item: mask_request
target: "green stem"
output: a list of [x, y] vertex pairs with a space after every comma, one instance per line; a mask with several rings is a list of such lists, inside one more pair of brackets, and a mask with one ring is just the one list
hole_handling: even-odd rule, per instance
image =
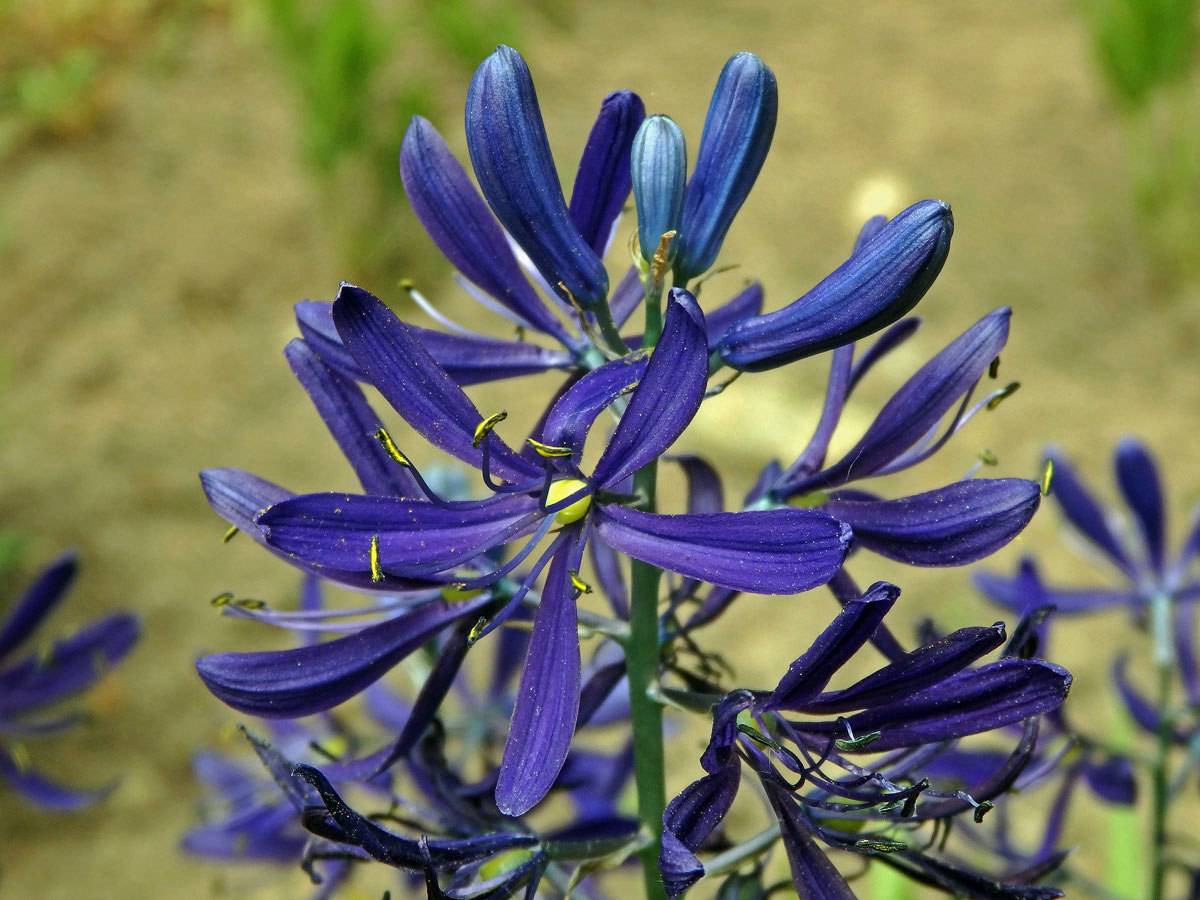
[[661, 300], [664, 286], [661, 279], [654, 281], [651, 275], [651, 280], [647, 283], [645, 291], [645, 327], [642, 344], [643, 348], [650, 348], [654, 347], [661, 335], [663, 322]]
[[1151, 881], [1148, 900], [1163, 900], [1167, 862], [1167, 817], [1170, 798], [1169, 789], [1169, 758], [1175, 721], [1170, 712], [1171, 688], [1174, 665], [1174, 651], [1171, 597], [1163, 591], [1151, 598], [1151, 612], [1154, 641], [1154, 660], [1158, 678], [1157, 709], [1159, 720], [1157, 739], [1157, 751], [1152, 771], [1152, 792]]
[[[632, 564], [630, 635], [625, 645], [630, 696], [639, 820], [652, 837], [640, 852], [642, 863], [646, 900], [665, 900], [665, 891], [658, 868], [661, 841], [662, 819], [666, 804], [664, 754], [662, 728], [662, 708], [653, 696], [658, 680], [660, 657], [658, 618], [658, 597], [661, 569], [633, 559]], [[648, 498], [644, 509], [653, 510], [656, 487], [657, 461], [644, 466], [634, 477], [634, 491]]]
[[620, 356], [629, 352], [628, 347], [621, 336], [613, 318], [607, 302], [602, 302], [592, 311], [595, 315], [602, 335], [610, 351]]

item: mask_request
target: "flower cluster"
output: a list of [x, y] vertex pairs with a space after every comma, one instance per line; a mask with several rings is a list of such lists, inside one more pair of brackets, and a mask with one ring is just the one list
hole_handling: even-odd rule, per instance
[[[400, 153], [401, 178], [416, 214], [471, 296], [518, 328], [515, 341], [489, 337], [456, 325], [410, 285], [409, 294], [446, 329], [410, 326], [366, 290], [343, 282], [333, 303], [301, 302], [287, 360], [362, 484], [362, 493], [296, 493], [238, 469], [208, 470], [200, 476], [212, 507], [231, 524], [292, 565], [376, 598], [353, 611], [281, 611], [233, 601], [225, 609], [275, 624], [339, 636], [285, 651], [219, 654], [199, 660], [198, 672], [213, 694], [242, 713], [286, 719], [324, 712], [366, 690], [421, 647], [433, 652], [431, 669], [395, 741], [349, 765], [376, 776], [406, 766], [429, 806], [404, 822], [414, 835], [391, 832], [346, 804], [328, 771], [272, 761], [314, 835], [423, 876], [430, 897], [498, 897], [556, 882], [566, 860], [581, 861], [576, 878], [639, 854], [649, 896], [679, 895], [705, 871], [697, 856], [732, 803], [744, 762], [761, 784], [779, 821], [797, 889], [806, 897], [848, 897], [851, 891], [813, 841], [887, 860], [915, 878], [970, 892], [977, 876], [909, 847], [892, 833], [986, 807], [1032, 758], [1037, 718], [1061, 705], [1071, 677], [1048, 662], [1009, 658], [971, 667], [1005, 641], [1003, 626], [967, 629], [909, 652], [882, 625], [900, 590], [882, 582], [860, 595], [845, 567], [850, 554], [866, 551], [916, 566], [958, 566], [989, 556], [1021, 531], [1039, 506], [1039, 484], [1020, 478], [968, 478], [907, 497], [883, 497], [854, 485], [917, 465], [942, 447], [975, 413], [995, 407], [1016, 385], [975, 394], [1007, 341], [1010, 310], [994, 310], [935, 355], [895, 392], [851, 450], [832, 463], [826, 458], [847, 401], [880, 359], [914, 335], [919, 322], [907, 316], [943, 268], [954, 227], [949, 205], [931, 199], [866, 223], [848, 259], [811, 290], [775, 312], [762, 314], [763, 290], [755, 283], [710, 309], [699, 290], [763, 164], [776, 124], [777, 90], [773, 72], [753, 53], [734, 55], [718, 78], [690, 178], [683, 131], [627, 90], [606, 96], [582, 153], [569, 203], [560, 184], [529, 71], [518, 52], [501, 46], [478, 68], [467, 95], [466, 137], [477, 188], [430, 122], [414, 119]], [[773, 369], [829, 351], [831, 363], [825, 404], [812, 438], [788, 467], [769, 460], [744, 502], [729, 510], [717, 468], [701, 458], [666, 456], [705, 402], [736, 386], [713, 378]], [[771, 693], [721, 688], [696, 637], [746, 592], [788, 596], [828, 584], [844, 609]], [[447, 705], [473, 645], [529, 630], [510, 671], [519, 675], [497, 762], [485, 751], [480, 777], [466, 783], [441, 752]], [[564, 833], [537, 831], [526, 820], [551, 793], [576, 793], [609, 767], [584, 758], [577, 732], [614, 703], [629, 721], [637, 779], [638, 819], [616, 815], [608, 795]], [[1015, 751], [976, 795], [941, 792], [920, 773], [961, 737], [1016, 726]], [[679, 704], [715, 717], [704, 776], [667, 807], [663, 793], [662, 707]], [[519, 445], [500, 436], [507, 413], [482, 414], [463, 388], [551, 369], [564, 377]], [[476, 490], [448, 490], [421, 472], [410, 453], [417, 435], [477, 476]], [[637, 217], [629, 270], [612, 286], [602, 261], [632, 191]], [[852, 687], [826, 690], [836, 671], [870, 641], [886, 655], [888, 665]], [[655, 491], [659, 462], [674, 459], [688, 478], [687, 509], [666, 513]], [[376, 390], [407, 427], [388, 428], [360, 386]], [[997, 888], [989, 897], [1039, 897], [1057, 894]], [[758, 842], [736, 859], [753, 862], [772, 842]], [[587, 593], [608, 603], [603, 614], [579, 603]], [[685, 650], [703, 662], [697, 673], [678, 662]], [[586, 667], [581, 640], [600, 643]], [[645, 318], [640, 333], [627, 325], [640, 306]], [[862, 353], [855, 342], [879, 334]]]
[[16, 601], [0, 624], [0, 778], [33, 802], [47, 809], [70, 810], [90, 805], [106, 796], [114, 785], [99, 789], [80, 790], [64, 786], [32, 768], [24, 740], [56, 734], [81, 722], [81, 714], [53, 711], [63, 701], [87, 690], [131, 651], [139, 636], [139, 623], [131, 614], [119, 613], [94, 622], [71, 636], [17, 657], [16, 653], [32, 639], [43, 622], [63, 600], [79, 568], [74, 553], [67, 553], [46, 568]]

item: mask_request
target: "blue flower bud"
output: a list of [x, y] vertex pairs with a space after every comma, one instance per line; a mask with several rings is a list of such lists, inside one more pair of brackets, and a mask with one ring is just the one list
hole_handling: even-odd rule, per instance
[[576, 226], [567, 207], [557, 175], [529, 70], [519, 52], [502, 45], [477, 68], [468, 91], [465, 119], [468, 148], [479, 185], [497, 218], [549, 283], [587, 308], [605, 300], [609, 280], [602, 262]]
[[714, 262], [733, 219], [750, 191], [766, 157], [774, 132], [777, 115], [777, 88], [774, 74], [756, 55], [744, 51], [731, 58], [722, 70], [707, 113], [695, 169], [686, 194], [675, 267], [677, 281], [689, 279], [707, 270]]
[[859, 246], [847, 261], [806, 294], [777, 312], [744, 320], [728, 328], [716, 349], [726, 364], [741, 371], [758, 371], [770, 369], [853, 342], [889, 325], [906, 315], [927, 291], [939, 273], [948, 254], [954, 224], [949, 204], [929, 199], [909, 207]]
[[[682, 130], [668, 116], [654, 115], [643, 122], [634, 139], [631, 158], [632, 181], [638, 220], [638, 234], [642, 256], [648, 262], [652, 259], [664, 234], [679, 229], [686, 181], [686, 146]], [[677, 241], [672, 241], [672, 254]]]

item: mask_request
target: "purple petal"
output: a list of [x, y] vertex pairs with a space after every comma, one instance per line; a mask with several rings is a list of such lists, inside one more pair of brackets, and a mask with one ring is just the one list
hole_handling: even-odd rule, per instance
[[[430, 355], [415, 335], [377, 298], [357, 287], [343, 283], [333, 307], [334, 320], [343, 341], [368, 379], [412, 427], [432, 443], [476, 469], [482, 466], [482, 449], [472, 445], [476, 429], [484, 418], [463, 391]], [[539, 477], [542, 469], [522, 458], [491, 432], [487, 437], [493, 470], [517, 482]]]
[[921, 325], [922, 319], [918, 316], [912, 316], [901, 320], [888, 328], [879, 337], [854, 365], [847, 391], [849, 394], [878, 362], [914, 335]]
[[620, 560], [614, 551], [597, 535], [593, 534], [588, 543], [588, 547], [600, 586], [618, 618], [625, 620], [629, 619], [629, 600]]
[[0, 745], [0, 779], [38, 806], [55, 811], [73, 811], [95, 804], [109, 795], [116, 786], [115, 782], [101, 789], [83, 791], [69, 788], [51, 780], [35, 770], [20, 767], [4, 748]]
[[789, 509], [696, 515], [663, 515], [606, 505], [599, 507], [599, 535], [613, 548], [637, 559], [686, 576], [738, 590], [770, 594], [797, 594], [826, 583], [840, 569], [851, 540], [850, 528], [816, 510]]
[[69, 550], [44, 569], [17, 600], [0, 628], [0, 660], [24, 642], [56, 607], [65, 595], [77, 573], [78, 565], [75, 553]]
[[671, 289], [662, 335], [651, 356], [645, 371], [607, 447], [595, 467], [592, 480], [601, 488], [610, 488], [665, 452], [689, 424], [702, 403], [708, 374], [708, 355], [703, 316], [693, 296], [685, 290]]
[[722, 483], [719, 475], [714, 467], [701, 457], [691, 455], [675, 456], [673, 460], [683, 469], [687, 484], [687, 512], [693, 514], [722, 512], [724, 508]]
[[379, 565], [385, 573], [418, 577], [444, 571], [532, 530], [539, 519], [536, 499], [525, 495], [497, 495], [485, 504], [447, 509], [429, 502], [387, 497], [327, 493], [300, 495], [272, 506], [257, 518], [268, 545], [312, 568], [371, 573], [371, 540], [378, 535]]
[[333, 321], [331, 302], [304, 300], [297, 303], [294, 308], [297, 324], [303, 339], [327, 366], [351, 381], [362, 382], [367, 380], [355, 359], [345, 347]]
[[477, 68], [468, 91], [466, 107], [466, 131], [468, 148], [479, 184], [497, 218], [553, 288], [564, 290], [585, 308], [604, 302], [608, 289], [607, 274], [601, 260], [577, 228], [563, 198], [530, 73], [521, 55], [508, 46], [501, 46]]
[[266, 718], [295, 718], [330, 709], [362, 691], [451, 622], [475, 613], [493, 599], [487, 594], [453, 604], [436, 599], [405, 613], [347, 636], [311, 646], [275, 651], [217, 654], [199, 659], [195, 667], [211, 693], [236, 710]]
[[552, 560], [534, 622], [533, 633], [517, 696], [496, 789], [496, 803], [502, 814], [520, 816], [538, 804], [554, 784], [567, 756], [579, 713], [581, 669], [575, 595], [569, 572], [577, 571], [583, 548], [581, 533], [566, 541]]
[[1024, 529], [1041, 502], [1039, 484], [1021, 479], [971, 479], [910, 497], [880, 501], [830, 499], [821, 508], [851, 526], [858, 544], [887, 558], [918, 566], [956, 566], [973, 562], [990, 555], [1005, 545]]
[[1148, 558], [1153, 569], [1161, 574], [1164, 566], [1165, 552], [1165, 519], [1163, 495], [1157, 466], [1151, 454], [1143, 445], [1133, 438], [1125, 438], [1119, 444], [1115, 453], [1115, 465], [1118, 484], [1127, 503], [1134, 513], [1146, 544]]
[[856, 252], [862, 248], [865, 244], [875, 237], [888, 221], [888, 217], [878, 214], [868, 219], [859, 230], [851, 253]]
[[631, 186], [630, 155], [634, 137], [645, 115], [644, 104], [638, 95], [630, 91], [617, 91], [605, 97], [582, 154], [573, 187], [569, 210], [572, 219], [584, 239], [598, 256], [604, 256], [615, 223], [630, 192]]
[[841, 420], [849, 388], [855, 345], [850, 344], [834, 350], [831, 355], [829, 376], [821, 416], [807, 445], [788, 469], [775, 487], [781, 497], [789, 492], [788, 483], [804, 482], [824, 465], [830, 443]]
[[615, 324], [619, 327], [623, 326], [644, 298], [644, 287], [639, 272], [635, 267], [631, 266], [611, 293], [609, 300], [610, 310]]
[[55, 642], [46, 653], [29, 656], [0, 673], [0, 719], [28, 712], [60, 700], [89, 688], [129, 653], [138, 639], [140, 628], [138, 620], [130, 614], [116, 614], [92, 623], [70, 637]]
[[897, 851], [894, 856], [904, 860], [929, 881], [955, 896], [971, 897], [977, 900], [1055, 900], [1065, 895], [1056, 887], [1002, 883], [989, 876], [985, 876], [953, 866], [912, 850]]
[[[947, 740], [988, 731], [1057, 709], [1066, 697], [1072, 678], [1064, 668], [1044, 662], [1004, 659], [975, 669], [964, 671], [921, 693], [850, 716], [847, 720], [857, 735], [880, 731], [882, 735], [868, 746], [869, 753]], [[843, 727], [835, 722], [806, 722], [796, 724], [800, 730], [814, 734], [840, 736]]]
[[1084, 774], [1090, 787], [1095, 794], [1110, 803], [1129, 806], [1137, 802], [1137, 782], [1133, 766], [1128, 757], [1113, 755], [1100, 762], [1089, 762], [1084, 769]]
[[566, 332], [524, 276], [494, 216], [436, 129], [426, 119], [416, 116], [404, 136], [400, 156], [400, 170], [406, 193], [415, 212], [435, 244], [463, 275], [504, 306], [541, 331], [566, 341]]
[[1083, 613], [1120, 606], [1130, 607], [1136, 604], [1137, 596], [1128, 590], [1084, 589], [1059, 589], [1041, 585], [1035, 596], [1031, 591], [1028, 581], [1020, 576], [1008, 578], [991, 573], [979, 571], [972, 574], [974, 583], [989, 599], [1020, 614], [1029, 607], [1032, 599], [1035, 605], [1054, 605], [1058, 614]]
[[775, 785], [764, 781], [768, 798], [779, 822], [783, 843], [788, 857], [793, 883], [799, 895], [807, 900], [855, 900], [855, 896], [838, 870], [812, 838], [805, 814], [792, 796]]
[[638, 352], [604, 364], [586, 374], [565, 391], [550, 410], [542, 430], [542, 442], [554, 446], [564, 446], [573, 449], [576, 459], [582, 453], [587, 436], [596, 418], [618, 398], [631, 392], [643, 377], [648, 365], [648, 353]]
[[714, 350], [725, 331], [738, 322], [760, 314], [763, 302], [763, 289], [761, 283], [753, 282], [724, 304], [705, 313], [705, 324], [709, 350]]
[[775, 129], [778, 104], [776, 79], [772, 71], [754, 54], [742, 51], [728, 60], [719, 76], [706, 117], [695, 167], [687, 188], [679, 236], [679, 248], [675, 264], [676, 282], [680, 284], [710, 268], [718, 254], [728, 230], [750, 191], [765, 160]]
[[894, 461], [924, 437], [982, 376], [1007, 342], [1011, 309], [1001, 308], [987, 315], [941, 351], [905, 383], [886, 404], [861, 439], [836, 464], [791, 490], [800, 490], [814, 484], [825, 487], [869, 477]]
[[452, 334], [411, 326], [407, 326], [420, 343], [458, 385], [464, 386], [543, 372], [552, 369], [565, 369], [574, 364], [570, 353], [560, 349], [551, 349], [523, 341], [513, 341]]
[[1108, 556], [1122, 572], [1134, 577], [1136, 571], [1124, 548], [1117, 539], [1106, 520], [1104, 511], [1091, 492], [1079, 478], [1070, 462], [1053, 447], [1046, 451], [1046, 458], [1053, 463], [1053, 477], [1051, 487], [1051, 495], [1058, 503], [1064, 514], [1075, 528]]
[[1130, 715], [1141, 728], [1151, 734], [1157, 734], [1160, 724], [1160, 714], [1156, 707], [1138, 691], [1128, 679], [1126, 672], [1128, 661], [1127, 657], [1122, 656], [1113, 663], [1113, 679], [1123, 702]]
[[804, 710], [811, 713], [844, 712], [902, 700], [943, 681], [1003, 644], [1006, 638], [1003, 622], [989, 628], [975, 627], [961, 629], [946, 637], [910, 652], [902, 659], [886, 666], [848, 688], [826, 693], [805, 703]]
[[669, 896], [675, 897], [687, 890], [704, 875], [704, 869], [694, 854], [729, 812], [740, 784], [740, 763], [736, 758], [713, 774], [707, 774], [686, 788], [668, 804], [663, 816], [663, 835], [659, 866]]
[[823, 630], [808, 650], [793, 663], [763, 706], [764, 710], [799, 709], [823, 690], [833, 676], [871, 637], [900, 594], [900, 588], [885, 582], [877, 582], [871, 586], [861, 598], [848, 601], [835, 620]]
[[419, 496], [419, 488], [408, 472], [389, 457], [374, 435], [381, 422], [357, 385], [330, 369], [303, 340], [290, 341], [284, 352], [290, 366], [357, 475], [367, 493], [403, 497]]
[[949, 250], [954, 221], [948, 204], [928, 199], [908, 208], [890, 222], [812, 290], [781, 310], [743, 321], [726, 332], [717, 350], [729, 366], [744, 371], [763, 371], [856, 341], [889, 325], [906, 315], [924, 295], [940, 272]]

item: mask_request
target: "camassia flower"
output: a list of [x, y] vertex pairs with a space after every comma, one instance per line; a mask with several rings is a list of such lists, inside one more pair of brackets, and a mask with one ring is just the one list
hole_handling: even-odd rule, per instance
[[[706, 873], [696, 854], [732, 806], [745, 765], [758, 778], [779, 824], [797, 892], [807, 900], [848, 900], [855, 895], [817, 843], [866, 856], [885, 855], [888, 862], [961, 895], [1032, 900], [1062, 895], [1055, 889], [991, 886], [990, 894], [973, 893], [986, 879], [933, 858], [911, 846], [916, 827], [971, 810], [979, 819], [1032, 759], [1038, 717], [1057, 709], [1066, 697], [1072, 678], [1063, 668], [1041, 661], [1004, 658], [977, 666], [973, 663], [1005, 644], [1004, 624], [964, 629], [901, 656], [848, 688], [827, 691], [828, 682], [870, 639], [900, 594], [896, 586], [880, 582], [852, 601], [791, 666], [772, 692], [733, 691], [716, 702], [711, 740], [700, 762], [706, 773], [666, 807], [661, 867], [669, 895], [680, 895]], [[1015, 752], [999, 759], [973, 795], [937, 789], [924, 774], [931, 761], [961, 738], [1025, 722]], [[880, 754], [862, 764], [863, 754]]]
[[64, 597], [77, 573], [77, 561], [73, 553], [67, 553], [46, 568], [17, 600], [0, 626], [0, 778], [35, 803], [48, 809], [69, 810], [86, 806], [106, 796], [112, 787], [88, 792], [67, 788], [30, 767], [26, 745], [17, 741], [58, 733], [80, 722], [81, 715], [48, 712], [62, 701], [88, 689], [130, 652], [139, 635], [139, 622], [130, 614], [115, 614], [88, 625], [75, 634], [15, 660], [12, 655], [27, 642]]
[[[580, 667], [575, 599], [585, 587], [577, 576], [589, 534], [595, 533], [607, 546], [663, 569], [737, 590], [779, 594], [797, 593], [827, 582], [839, 568], [850, 543], [850, 529], [824, 513], [791, 508], [735, 513], [665, 515], [637, 509], [638, 498], [627, 493], [630, 476], [667, 450], [697, 412], [705, 394], [709, 357], [702, 313], [686, 290], [672, 291], [661, 339], [652, 353], [619, 358], [588, 373], [558, 398], [524, 452], [514, 451], [491, 430], [500, 417], [485, 418], [403, 324], [381, 302], [363, 290], [344, 284], [332, 312], [342, 341], [370, 381], [413, 428], [442, 449], [480, 470], [494, 495], [480, 501], [446, 501], [430, 491], [426, 500], [365, 495], [313, 494], [282, 500], [256, 519], [268, 544], [305, 566], [377, 577], [437, 578], [464, 591], [489, 586], [519, 567], [555, 528], [558, 532], [535, 560], [511, 600], [487, 625], [490, 631], [515, 609], [542, 571], [548, 568], [496, 794], [502, 811], [521, 814], [542, 799], [565, 760], [578, 713]], [[585, 440], [596, 417], [619, 400], [627, 401], [619, 423], [590, 475], [578, 468]], [[525, 546], [487, 574], [462, 573], [462, 567], [492, 550], [528, 535]], [[416, 471], [396, 447], [396, 461]]]

